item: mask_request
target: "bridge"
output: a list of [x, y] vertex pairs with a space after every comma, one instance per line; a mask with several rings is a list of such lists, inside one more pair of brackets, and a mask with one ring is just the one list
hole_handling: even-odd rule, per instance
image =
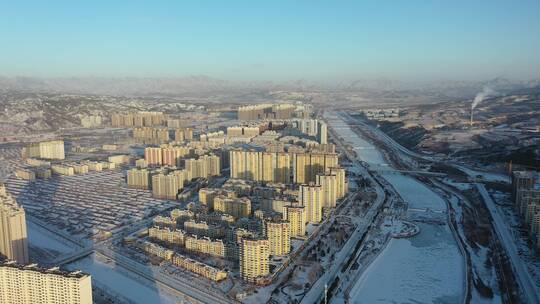
[[63, 265], [68, 264], [75, 261], [87, 256], [93, 253], [95, 248], [91, 247], [87, 247], [82, 249], [81, 249], [67, 255], [62, 256], [57, 259], [54, 260], [54, 265], [62, 266]]
[[418, 170], [402, 170], [394, 169], [388, 166], [383, 166], [374, 164], [370, 164], [369, 169], [370, 170], [375, 171], [382, 174], [409, 174], [422, 175], [434, 177], [444, 177], [448, 175], [445, 173], [437, 172], [433, 172]]

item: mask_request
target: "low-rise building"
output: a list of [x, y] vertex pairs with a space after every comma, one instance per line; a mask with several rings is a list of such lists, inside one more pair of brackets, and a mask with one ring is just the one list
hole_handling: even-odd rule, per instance
[[227, 278], [227, 272], [194, 260], [180, 254], [176, 253], [172, 259], [172, 264], [183, 268], [213, 281], [218, 282], [223, 280]]

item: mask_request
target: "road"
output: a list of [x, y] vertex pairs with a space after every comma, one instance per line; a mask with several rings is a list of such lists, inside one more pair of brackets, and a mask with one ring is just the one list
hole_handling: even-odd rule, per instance
[[356, 163], [355, 165], [362, 171], [362, 175], [370, 180], [372, 185], [374, 185], [377, 196], [374, 202], [371, 204], [362, 221], [356, 228], [342, 248], [336, 255], [335, 259], [330, 268], [325, 270], [324, 274], [316, 281], [302, 299], [301, 303], [311, 304], [320, 301], [324, 296], [325, 286], [330, 286], [334, 281], [340, 272], [344, 264], [355, 250], [356, 246], [375, 218], [379, 210], [382, 206], [386, 197], [384, 189], [377, 183], [364, 167], [360, 166], [361, 161], [355, 156], [349, 153], [349, 152], [341, 142], [335, 138], [336, 142], [350, 159]]
[[[386, 147], [386, 150], [392, 153], [402, 162], [406, 164], [407, 170], [401, 170], [403, 174], [412, 174], [413, 179], [417, 175], [426, 175], [424, 174], [418, 174], [419, 168], [416, 167], [416, 162], [410, 160], [415, 158], [419, 160], [431, 162], [434, 161], [432, 157], [426, 156], [413, 152], [402, 146], [384, 133], [378, 129], [362, 122], [359, 122], [355, 119], [346, 113], [342, 113], [341, 118], [349, 124], [357, 124], [377, 138], [377, 141]], [[461, 245], [454, 226], [450, 222], [449, 216], [446, 220], [460, 251], [462, 256], [465, 257], [466, 253]], [[462, 302], [466, 302], [466, 292], [463, 292]], [[465, 271], [467, 271], [467, 266], [464, 259], [462, 260]], [[464, 290], [466, 291], [469, 287], [465, 279]], [[391, 172], [392, 172], [392, 166], [384, 166]], [[432, 177], [441, 177], [438, 175], [432, 175]], [[433, 188], [430, 184], [425, 186]], [[360, 131], [354, 130], [352, 132], [358, 132]], [[433, 191], [437, 196], [437, 191]]]
[[514, 238], [509, 230], [507, 225], [502, 217], [488, 192], [483, 184], [477, 183], [475, 185], [482, 197], [491, 215], [495, 231], [501, 242], [509, 258], [516, 276], [522, 288], [528, 303], [540, 303], [540, 293], [524, 262], [519, 256], [517, 247]]
[[[507, 224], [502, 217], [491, 197], [485, 188], [484, 184], [478, 183], [474, 184], [482, 196], [486, 206], [491, 215], [495, 232], [507, 254], [512, 265], [513, 271], [519, 282], [521, 288], [528, 303], [540, 303], [540, 292], [529, 272], [526, 265], [519, 256], [516, 244]], [[508, 182], [508, 178], [505, 178], [499, 174], [495, 174], [471, 168], [451, 160], [446, 161], [436, 160], [434, 158], [416, 153], [409, 150], [402, 146], [380, 130], [362, 122], [357, 123], [370, 129], [373, 134], [395, 150], [406, 154], [406, 155], [430, 162], [440, 162], [458, 169], [466, 174], [470, 180], [484, 179], [488, 181], [493, 180]], [[351, 116], [345, 113], [344, 116], [355, 121]]]
[[121, 255], [105, 247], [96, 248], [96, 253], [114, 261], [116, 264], [121, 266], [130, 271], [135, 273], [140, 276], [151, 281], [181, 297], [185, 296], [203, 303], [210, 303], [225, 304], [236, 303], [238, 302], [226, 298], [223, 294], [217, 294], [208, 290], [208, 289], [196, 284], [196, 282], [181, 281], [164, 275], [159, 272], [151, 272], [148, 267]]
[[324, 295], [325, 286], [330, 286], [340, 272], [344, 264], [353, 252], [357, 243], [358, 243], [363, 235], [374, 220], [380, 207], [382, 206], [385, 196], [384, 190], [380, 186], [376, 186], [377, 198], [370, 207], [363, 220], [357, 227], [351, 236], [341, 249], [336, 255], [335, 261], [313, 285], [306, 295], [302, 298], [301, 303], [311, 304], [313, 303], [317, 303]]

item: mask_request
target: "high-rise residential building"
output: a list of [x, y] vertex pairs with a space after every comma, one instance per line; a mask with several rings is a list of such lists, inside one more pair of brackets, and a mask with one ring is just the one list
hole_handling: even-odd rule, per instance
[[148, 127], [161, 125], [165, 125], [167, 121], [167, 116], [160, 112], [145, 112], [141, 111], [141, 112], [121, 114], [113, 114], [111, 117], [111, 125], [114, 127]]
[[302, 184], [316, 181], [316, 175], [320, 173], [326, 173], [330, 168], [338, 166], [338, 155], [334, 153], [296, 153], [293, 158], [294, 168], [293, 172], [294, 174], [294, 183]]
[[311, 136], [316, 138], [319, 144], [327, 144], [327, 126], [325, 122], [319, 119], [296, 119], [292, 121], [292, 127], [296, 128], [306, 135]]
[[248, 217], [251, 216], [251, 201], [247, 197], [237, 198], [232, 199], [222, 195], [218, 195], [218, 196], [214, 198], [214, 211], [225, 213], [233, 216], [236, 218]]
[[517, 194], [519, 190], [531, 189], [534, 185], [536, 176], [536, 172], [532, 171], [513, 171], [512, 174], [512, 199], [517, 206], [520, 203], [517, 201], [518, 197]]
[[6, 262], [0, 265], [0, 303], [5, 304], [93, 304], [92, 291], [91, 276], [80, 272], [81, 271], [69, 272], [62, 271], [57, 268], [47, 269], [39, 268], [35, 264], [23, 266], [12, 262]]
[[306, 229], [306, 221], [307, 223], [306, 217], [305, 206], [290, 205], [285, 207], [285, 211], [283, 215], [284, 220], [288, 221], [290, 224], [291, 237], [305, 237]]
[[296, 106], [292, 104], [260, 104], [256, 105], [252, 105], [242, 106], [238, 108], [238, 120], [247, 120], [270, 119], [289, 119], [293, 117], [293, 114], [296, 109]]
[[[540, 212], [540, 196], [540, 189], [531, 188], [533, 189], [519, 189], [517, 192], [517, 196], [516, 200], [517, 202], [516, 209], [521, 216], [525, 217], [525, 222], [529, 222], [530, 218], [532, 217], [531, 212], [535, 213], [538, 211]], [[529, 213], [529, 215], [526, 214]], [[539, 206], [537, 207], [534, 206]]]
[[0, 185], [0, 254], [9, 260], [13, 260], [22, 264], [26, 264], [29, 262], [28, 243], [26, 223], [25, 211], [7, 191], [4, 185]]
[[160, 147], [147, 147], [144, 152], [145, 158], [147, 165], [161, 165], [163, 164], [162, 151]]
[[32, 158], [55, 159], [65, 159], [65, 152], [64, 141], [60, 140], [56, 140], [52, 141], [46, 141], [35, 143], [31, 143], [26, 149], [26, 156]]
[[288, 254], [290, 251], [290, 239], [291, 235], [290, 228], [290, 223], [287, 221], [265, 221], [265, 230], [266, 236], [269, 242], [269, 247], [270, 255], [281, 256]]
[[176, 142], [189, 141], [193, 139], [193, 129], [189, 128], [178, 128], [174, 130], [174, 138]]
[[133, 128], [133, 137], [136, 139], [148, 144], [156, 144], [165, 143], [169, 142], [170, 138], [169, 130], [167, 128], [159, 127], [142, 127], [138, 128]]
[[231, 178], [270, 182], [290, 183], [290, 165], [291, 161], [288, 153], [250, 151], [234, 150], [230, 152]]
[[329, 172], [334, 175], [336, 176], [337, 184], [337, 199], [339, 199], [344, 198], [348, 191], [348, 184], [346, 176], [345, 169], [340, 167], [332, 167]]
[[318, 124], [318, 131], [317, 138], [319, 143], [322, 144], [326, 144], [328, 143], [327, 136], [328, 138], [327, 131], [327, 126], [325, 122], [321, 121], [319, 121]]
[[152, 191], [153, 197], [173, 200], [177, 199], [178, 192], [183, 188], [184, 184], [184, 176], [180, 173], [170, 172], [169, 174], [165, 174], [161, 173], [152, 176]]
[[146, 169], [138, 169], [134, 168], [127, 171], [127, 183], [129, 188], [142, 189], [150, 189], [151, 187], [152, 182], [151, 175], [150, 171]]
[[325, 174], [316, 174], [316, 184], [322, 186], [323, 196], [323, 207], [331, 207], [331, 208], [335, 207], [338, 197], [338, 180], [336, 174], [327, 173]]
[[185, 166], [188, 176], [188, 180], [199, 178], [207, 178], [215, 176], [219, 176], [221, 173], [221, 161], [218, 155], [204, 155], [196, 159], [185, 159]]
[[232, 126], [227, 128], [227, 136], [230, 137], [253, 137], [258, 136], [261, 132], [261, 128], [258, 126]]
[[240, 273], [242, 279], [248, 282], [256, 282], [257, 279], [266, 277], [270, 274], [269, 267], [269, 258], [270, 254], [269, 245], [269, 241], [265, 239], [258, 239], [242, 238], [242, 242], [240, 248]]
[[179, 146], [161, 145], [162, 155], [162, 161], [163, 165], [174, 166], [179, 167], [181, 163], [181, 159], [192, 156], [193, 154], [193, 149], [188, 147]]
[[306, 215], [306, 222], [315, 223], [320, 223], [322, 220], [322, 214], [323, 202], [324, 198], [322, 186], [312, 183], [300, 185], [299, 192], [299, 202], [305, 207]]

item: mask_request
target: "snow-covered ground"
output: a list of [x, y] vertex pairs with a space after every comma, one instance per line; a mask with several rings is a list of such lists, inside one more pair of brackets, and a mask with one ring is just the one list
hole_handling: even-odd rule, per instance
[[92, 280], [98, 281], [100, 286], [104, 286], [108, 289], [112, 290], [111, 294], [118, 294], [134, 303], [146, 304], [149, 303], [166, 303], [164, 304], [180, 303], [182, 299], [173, 296], [160, 289], [153, 283], [145, 279], [138, 277], [136, 279], [134, 274], [130, 274], [120, 266], [114, 264], [114, 262], [110, 262], [93, 254], [92, 255], [68, 265], [67, 268], [71, 270], [81, 270], [92, 275]]

